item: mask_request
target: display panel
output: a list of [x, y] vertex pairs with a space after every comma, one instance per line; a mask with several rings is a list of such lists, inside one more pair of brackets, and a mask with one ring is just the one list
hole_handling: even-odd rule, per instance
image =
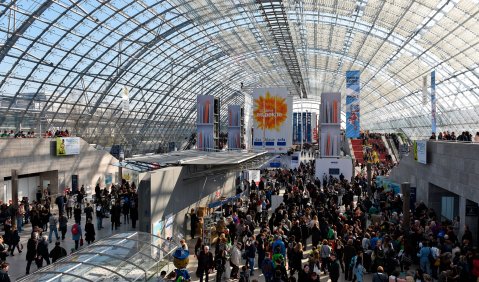
[[253, 149], [263, 149], [271, 152], [286, 153], [291, 146], [292, 142], [292, 98], [288, 96], [288, 92], [286, 88], [259, 88], [254, 90], [253, 95], [254, 102], [253, 106], [254, 126]]
[[360, 138], [360, 100], [359, 96], [360, 92], [360, 71], [347, 71], [346, 74], [346, 138]]
[[80, 154], [80, 138], [78, 137], [57, 137], [56, 140], [56, 156], [72, 155], [76, 155]]

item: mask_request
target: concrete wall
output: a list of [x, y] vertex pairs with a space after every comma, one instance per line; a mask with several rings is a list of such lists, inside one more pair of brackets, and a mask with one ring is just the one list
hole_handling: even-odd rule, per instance
[[207, 206], [208, 203], [216, 201], [215, 194], [218, 190], [222, 196], [231, 196], [235, 194], [235, 183], [236, 173], [232, 171], [219, 172], [209, 176], [195, 172], [194, 174], [190, 171], [195, 170], [195, 166], [179, 166], [177, 167], [170, 167], [154, 171], [143, 177], [139, 187], [140, 201], [139, 200], [140, 227], [140, 231], [151, 232], [151, 225], [163, 220], [170, 214], [174, 214], [173, 231], [175, 235], [178, 232], [185, 234], [186, 230], [186, 214], [191, 208], [195, 208], [199, 206]]
[[[82, 139], [80, 142], [80, 155], [56, 156], [55, 149], [56, 139], [35, 138], [27, 139], [0, 139], [0, 187], [4, 186], [4, 179], [11, 176], [11, 170], [16, 169], [20, 175], [40, 173], [40, 183], [49, 179], [52, 193], [59, 193], [67, 186], [71, 187], [71, 175], [78, 175], [79, 187], [83, 184], [86, 186], [90, 185], [93, 189], [98, 180], [102, 180], [100, 186], [104, 186], [104, 178], [106, 173], [114, 173], [118, 169], [110, 165], [118, 161], [113, 156], [103, 151], [99, 151], [95, 149]], [[3, 199], [3, 189], [0, 189], [0, 199]]]
[[461, 228], [465, 222], [470, 226], [472, 233], [477, 235], [478, 225], [478, 220], [476, 216], [465, 216], [465, 207], [466, 199], [479, 204], [479, 189], [478, 185], [479, 173], [479, 144], [448, 143], [448, 142], [429, 141], [427, 144], [427, 164], [421, 164], [415, 161], [412, 152], [408, 156], [402, 158], [398, 166], [392, 170], [390, 177], [391, 180], [398, 183], [407, 182], [411, 182], [411, 187], [417, 187], [417, 201], [423, 201], [435, 209], [437, 214], [440, 215], [441, 201], [440, 197], [455, 194], [456, 197], [455, 202], [458, 206], [454, 213], [461, 217]]

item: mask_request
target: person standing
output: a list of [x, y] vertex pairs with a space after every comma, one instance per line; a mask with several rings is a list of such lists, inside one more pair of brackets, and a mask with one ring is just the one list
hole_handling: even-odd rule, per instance
[[73, 225], [71, 229], [72, 237], [72, 238], [75, 242], [75, 250], [78, 250], [79, 244], [80, 239], [82, 239], [82, 230], [80, 224], [76, 223], [74, 224]]
[[87, 221], [85, 225], [85, 239], [87, 242], [89, 244], [95, 241], [95, 232], [94, 225], [91, 223], [91, 219], [87, 219]]
[[198, 218], [197, 216], [194, 208], [192, 208], [190, 214], [190, 224], [191, 230], [190, 228], [190, 233], [192, 240], [195, 237], [196, 233], [196, 226], [198, 222]]
[[5, 262], [3, 262], [0, 266], [0, 282], [9, 282], [11, 281], [8, 274], [9, 267], [9, 263]]
[[97, 230], [101, 230], [103, 227], [102, 228], [102, 223], [104, 216], [104, 209], [101, 202], [98, 202], [96, 205], [96, 214], [97, 226]]
[[93, 218], [93, 209], [90, 204], [91, 203], [87, 203], [86, 208], [85, 206], [84, 213], [86, 214], [86, 218], [88, 221], [88, 219], [92, 220]]
[[136, 227], [136, 223], [138, 219], [138, 207], [135, 202], [136, 201], [132, 200], [130, 210], [130, 217], [132, 224], [132, 228], [135, 229]]
[[340, 272], [340, 267], [338, 262], [336, 259], [336, 255], [333, 253], [331, 253], [330, 258], [329, 273], [330, 271], [329, 275], [331, 280], [331, 282], [336, 282], [339, 280]]
[[372, 282], [387, 282], [389, 280], [387, 275], [384, 272], [384, 270], [382, 266], [378, 266], [377, 271], [377, 272], [373, 274], [373, 277]]
[[226, 267], [226, 250], [220, 250], [215, 257], [215, 268], [217, 272], [216, 275], [216, 282], [221, 282], [223, 274], [225, 273]]
[[120, 226], [121, 214], [121, 209], [120, 202], [116, 200], [116, 204], [112, 207], [111, 212], [111, 225], [112, 231], [114, 227], [116, 229], [114, 230], [118, 230], [119, 224]]
[[208, 277], [210, 272], [213, 268], [213, 256], [211, 252], [209, 251], [209, 247], [205, 245], [203, 249], [200, 253], [198, 257], [198, 268], [196, 273], [197, 273], [200, 278], [200, 282], [203, 282], [203, 278], [205, 274], [206, 276], [206, 280], [204, 281], [208, 282]]
[[33, 232], [30, 239], [28, 240], [27, 245], [27, 249], [26, 258], [27, 262], [26, 269], [26, 274], [27, 276], [30, 272], [30, 268], [32, 263], [37, 257], [38, 236], [38, 234], [37, 232]]
[[55, 202], [57, 204], [58, 208], [60, 214], [64, 212], [64, 196], [62, 195], [60, 195], [56, 197]]
[[256, 251], [256, 247], [254, 242], [250, 240], [249, 239], [246, 243], [245, 250], [247, 261], [246, 260], [246, 265], [249, 265], [250, 275], [251, 276], [255, 275], [254, 274], [254, 267]]
[[59, 227], [61, 234], [62, 240], [66, 239], [65, 238], [65, 235], [67, 231], [67, 227], [68, 219], [64, 214], [60, 214], [59, 221]]
[[54, 231], [57, 240], [61, 239], [60, 238], [58, 234], [57, 226], [58, 222], [58, 220], [55, 213], [54, 213], [50, 215], [49, 222], [49, 227], [50, 229], [48, 239], [49, 237], [49, 242], [52, 243], [52, 237]]
[[230, 262], [232, 269], [230, 276], [233, 279], [237, 279], [238, 277], [239, 271], [239, 267], [241, 264], [241, 243], [238, 242], [237, 244], [232, 247], [231, 252]]

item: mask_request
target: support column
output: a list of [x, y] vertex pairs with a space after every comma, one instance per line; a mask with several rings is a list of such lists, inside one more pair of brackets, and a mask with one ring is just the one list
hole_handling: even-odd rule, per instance
[[[18, 174], [17, 170], [13, 169], [11, 171], [11, 178], [12, 198], [12, 205], [17, 207], [18, 209]], [[12, 224], [15, 224], [16, 226], [16, 214], [13, 214], [11, 215], [12, 219]]]
[[458, 238], [462, 238], [463, 233], [464, 235], [465, 228], [466, 210], [466, 204], [467, 200], [466, 197], [462, 196], [459, 196], [459, 213], [458, 215], [460, 219], [459, 224], [459, 231], [457, 235]]
[[405, 182], [401, 184], [401, 191], [403, 195], [403, 229], [408, 232], [409, 232], [410, 228], [410, 183], [406, 182]]

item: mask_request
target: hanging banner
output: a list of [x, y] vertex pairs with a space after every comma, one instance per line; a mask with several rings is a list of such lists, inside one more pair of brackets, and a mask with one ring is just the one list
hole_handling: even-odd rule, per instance
[[435, 76], [435, 71], [432, 71], [431, 74], [431, 117], [432, 133], [436, 133], [436, 96], [435, 89], [436, 91]]
[[360, 71], [347, 71], [346, 74], [346, 138], [360, 138], [360, 100], [359, 96], [360, 92]]
[[293, 144], [295, 144], [299, 143], [298, 134], [298, 126], [297, 128], [298, 120], [298, 113], [293, 113]]
[[122, 111], [127, 113], [129, 110], [129, 91], [127, 87], [125, 86], [123, 87], [122, 96]]
[[422, 102], [424, 106], [427, 104], [427, 97], [428, 93], [427, 86], [427, 76], [423, 76], [423, 86], [422, 91], [423, 97]]
[[196, 142], [198, 150], [212, 149], [215, 147], [214, 140], [214, 125], [213, 121], [214, 117], [214, 96], [210, 95], [197, 95], [197, 142]]
[[254, 106], [253, 104], [254, 127], [253, 148], [259, 150], [266, 150], [270, 152], [281, 153], [286, 153], [292, 145], [292, 98], [288, 96], [288, 92], [286, 88], [258, 88], [253, 91]]
[[241, 107], [238, 105], [228, 105], [228, 149], [241, 149], [242, 141], [241, 132], [242, 122]]
[[312, 143], [312, 120], [311, 122], [312, 115], [311, 113], [307, 113], [306, 120], [307, 125], [306, 128], [306, 142], [308, 143]]

